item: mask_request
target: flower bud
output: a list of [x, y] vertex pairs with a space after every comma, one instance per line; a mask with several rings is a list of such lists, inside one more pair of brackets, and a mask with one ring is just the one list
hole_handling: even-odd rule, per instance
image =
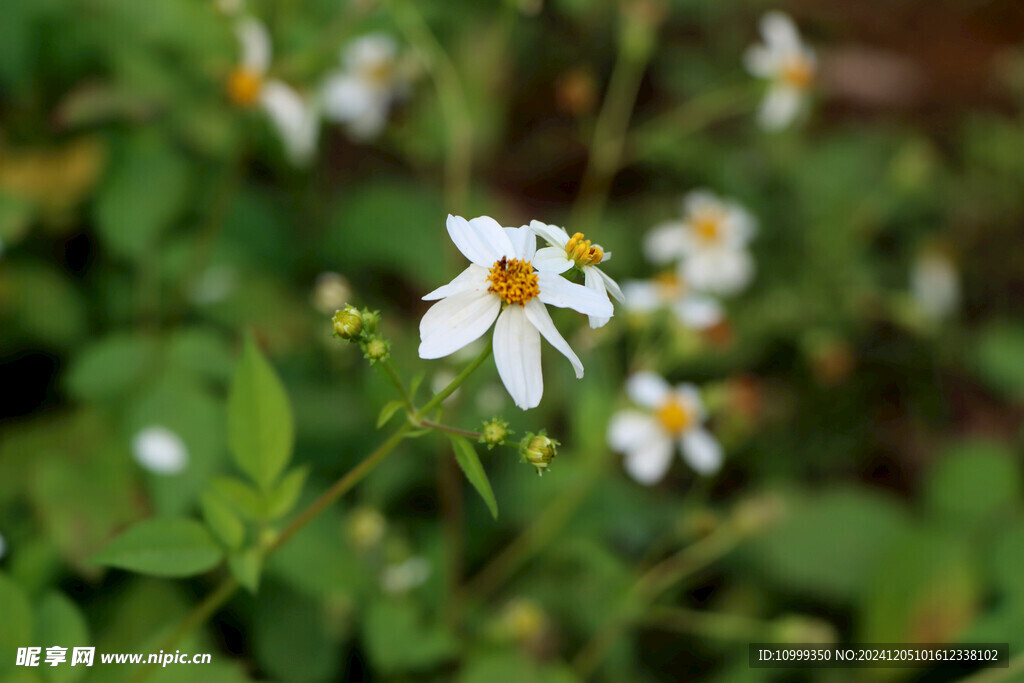
[[376, 333], [380, 319], [379, 311], [371, 311], [368, 309], [363, 309], [362, 314], [362, 320], [365, 330], [369, 333]]
[[361, 313], [353, 306], [347, 305], [342, 309], [336, 311], [332, 319], [334, 334], [341, 339], [350, 340], [356, 339], [361, 333], [363, 329], [363, 318]]
[[349, 542], [356, 548], [360, 550], [366, 550], [376, 546], [383, 540], [387, 527], [387, 522], [383, 515], [375, 509], [367, 507], [361, 507], [352, 511], [345, 522], [345, 531]]
[[521, 443], [521, 453], [525, 461], [537, 468], [538, 474], [542, 475], [556, 455], [559, 442], [549, 437], [543, 431], [538, 434], [528, 434]]
[[373, 336], [366, 341], [363, 347], [365, 357], [372, 363], [383, 361], [387, 359], [389, 355], [389, 349], [390, 343], [378, 336]]
[[508, 428], [509, 423], [498, 418], [494, 418], [484, 423], [479, 442], [486, 445], [489, 450], [498, 445], [502, 445], [505, 441], [512, 433]]

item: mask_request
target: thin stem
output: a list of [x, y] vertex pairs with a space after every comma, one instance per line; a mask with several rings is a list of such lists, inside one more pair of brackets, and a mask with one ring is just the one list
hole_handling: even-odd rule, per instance
[[412, 399], [402, 381], [390, 356], [380, 363], [389, 379], [395, 387], [407, 411], [411, 413], [415, 411]]
[[422, 419], [423, 415], [428, 414], [436, 408], [449, 396], [489, 357], [492, 351], [492, 345], [489, 341], [480, 354], [468, 365], [443, 389], [432, 397], [430, 401], [412, 415], [413, 422], [418, 422]]
[[650, 624], [686, 633], [719, 640], [753, 642], [770, 640], [772, 633], [772, 623], [742, 615], [678, 608], [652, 607], [643, 620]]
[[477, 440], [481, 438], [482, 434], [474, 431], [461, 429], [456, 427], [438, 423], [426, 419], [422, 419], [417, 422], [417, 426], [428, 428], [465, 437], [470, 439]]

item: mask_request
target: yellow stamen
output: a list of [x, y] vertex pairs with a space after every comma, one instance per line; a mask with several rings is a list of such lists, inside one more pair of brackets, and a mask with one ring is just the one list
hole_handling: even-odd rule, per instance
[[539, 295], [538, 277], [530, 261], [521, 260], [516, 258], [510, 259], [503, 257], [491, 267], [488, 278], [489, 284], [488, 292], [497, 295], [507, 303], [523, 305], [533, 298]]
[[676, 435], [682, 433], [692, 424], [694, 417], [692, 410], [685, 404], [674, 397], [669, 397], [655, 412], [655, 416], [664, 428], [671, 434]]
[[257, 101], [262, 87], [262, 79], [259, 74], [248, 69], [242, 68], [236, 68], [229, 76], [227, 83], [227, 90], [230, 100], [238, 106], [247, 107], [254, 105]]
[[797, 89], [802, 90], [807, 89], [813, 83], [814, 77], [814, 68], [810, 61], [803, 57], [797, 57], [786, 62], [781, 71], [781, 80], [787, 84]]
[[599, 246], [592, 245], [590, 241], [584, 239], [583, 233], [576, 232], [568, 241], [565, 248], [567, 257], [575, 262], [580, 267], [590, 265], [595, 265], [601, 262], [604, 256], [603, 251]]

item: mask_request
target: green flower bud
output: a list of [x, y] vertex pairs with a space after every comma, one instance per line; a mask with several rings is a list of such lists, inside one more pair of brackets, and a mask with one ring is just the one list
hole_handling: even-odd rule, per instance
[[379, 336], [372, 336], [363, 344], [364, 356], [372, 363], [379, 362], [387, 359], [389, 355], [390, 343]]
[[358, 338], [363, 329], [363, 318], [358, 309], [351, 305], [347, 305], [342, 309], [336, 311], [333, 317], [333, 329], [336, 336], [342, 339], [351, 340]]
[[508, 437], [513, 433], [508, 429], [509, 423], [498, 418], [494, 418], [484, 423], [479, 442], [486, 445], [489, 451], [495, 446], [503, 444]]
[[547, 436], [543, 430], [538, 434], [528, 434], [521, 443], [520, 450], [524, 460], [535, 467], [540, 475], [547, 469], [557, 453], [558, 441]]
[[372, 311], [364, 308], [362, 311], [362, 321], [366, 331], [371, 334], [376, 333], [380, 319], [380, 315], [379, 311]]

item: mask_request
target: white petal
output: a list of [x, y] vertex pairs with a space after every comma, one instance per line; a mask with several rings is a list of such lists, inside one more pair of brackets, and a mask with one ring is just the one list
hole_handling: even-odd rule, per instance
[[756, 232], [756, 220], [746, 209], [736, 202], [731, 201], [726, 204], [726, 213], [722, 222], [723, 242], [724, 246], [736, 249], [746, 246]]
[[648, 281], [626, 281], [623, 286], [624, 304], [627, 309], [639, 313], [649, 313], [661, 307], [663, 303], [659, 288], [655, 283]]
[[536, 220], [530, 222], [530, 229], [550, 245], [561, 249], [564, 254], [564, 249], [570, 237], [563, 228], [557, 226], [546, 224]]
[[696, 290], [724, 295], [735, 294], [747, 286], [754, 274], [754, 263], [749, 253], [745, 250], [718, 248], [703, 250], [690, 257], [684, 266], [684, 277]]
[[538, 283], [540, 290], [539, 298], [544, 303], [563, 308], [570, 308], [584, 314], [605, 317], [613, 317], [613, 306], [606, 296], [602, 297], [583, 286], [570, 282], [558, 275], [547, 272], [538, 272]]
[[322, 104], [324, 117], [332, 122], [341, 123], [349, 123], [355, 121], [364, 116], [375, 107], [376, 97], [373, 91], [361, 80], [350, 75], [342, 73], [336, 73], [325, 81], [322, 87]]
[[800, 50], [801, 44], [799, 33], [792, 19], [787, 15], [778, 11], [772, 11], [765, 14], [761, 21], [761, 32], [769, 49], [782, 51]]
[[488, 287], [488, 270], [472, 264], [447, 284], [436, 289], [421, 298], [426, 301], [437, 300], [466, 291], [486, 291]]
[[684, 460], [698, 473], [704, 475], [710, 475], [716, 473], [722, 465], [723, 457], [721, 445], [709, 432], [701, 428], [686, 431], [681, 437], [681, 448]]
[[634, 480], [644, 485], [653, 485], [664, 477], [671, 463], [672, 449], [672, 442], [665, 434], [659, 434], [657, 438], [651, 439], [641, 447], [626, 452], [624, 465], [627, 472]]
[[534, 261], [536, 250], [536, 235], [527, 227], [524, 226], [519, 228], [504, 228], [504, 232], [508, 237], [513, 246], [516, 258], [528, 261]]
[[393, 61], [397, 53], [397, 46], [393, 38], [384, 33], [372, 33], [360, 37], [352, 41], [345, 49], [343, 59], [347, 68], [354, 71], [359, 71], [371, 68], [385, 62]]
[[447, 219], [447, 229], [452, 240], [461, 253], [474, 264], [488, 269], [504, 256], [513, 257], [514, 251], [511, 243], [499, 224], [491, 218], [479, 217], [469, 221], [459, 216], [449, 215]]
[[563, 337], [559, 333], [545, 307], [536, 297], [525, 304], [524, 309], [527, 320], [543, 335], [546, 340], [569, 360], [574, 369], [577, 379], [584, 377], [584, 368], [580, 360]]
[[132, 441], [132, 450], [136, 461], [144, 468], [154, 473], [167, 475], [176, 474], [184, 470], [188, 463], [188, 453], [186, 445], [176, 433], [162, 426], [150, 426], [137, 433]]
[[501, 302], [499, 298], [486, 292], [472, 291], [466, 291], [443, 299], [432, 306], [424, 315], [420, 323], [421, 343], [419, 347], [419, 357], [426, 359], [432, 359], [447, 356], [479, 338], [489, 329], [500, 309]]
[[536, 407], [540, 402], [543, 391], [543, 378], [541, 364], [540, 335], [537, 329], [528, 321], [523, 307], [509, 304], [498, 318], [495, 328], [493, 340], [493, 350], [496, 364], [500, 378], [517, 406], [524, 410]]
[[628, 379], [626, 385], [626, 391], [631, 400], [638, 405], [647, 408], [656, 408], [664, 401], [671, 391], [669, 384], [661, 377], [653, 372], [642, 371], [632, 374]]
[[701, 396], [700, 391], [693, 383], [682, 383], [677, 385], [674, 389], [677, 398], [694, 415], [697, 422], [703, 422], [706, 418], [706, 411]]
[[266, 28], [262, 23], [251, 17], [245, 17], [238, 20], [235, 26], [236, 36], [240, 44], [241, 58], [241, 63], [244, 68], [257, 74], [263, 75], [268, 70], [271, 60], [272, 47], [270, 38]]
[[[597, 268], [590, 266], [585, 266], [583, 269], [585, 283], [585, 287], [591, 290], [607, 299], [608, 297], [604, 282]], [[600, 328], [609, 322], [610, 318], [590, 315], [589, 318], [589, 324], [592, 329]]]
[[537, 251], [532, 261], [535, 268], [540, 271], [559, 274], [563, 273], [574, 265], [573, 261], [567, 258], [564, 248], [554, 247], [544, 247]]
[[718, 324], [723, 318], [724, 313], [719, 302], [711, 297], [696, 294], [692, 294], [673, 305], [673, 310], [681, 323], [686, 326], [698, 330], [702, 330]]
[[621, 302], [625, 302], [625, 295], [616, 282], [602, 270], [595, 267], [592, 267], [599, 275], [603, 281], [605, 287], [609, 294], [617, 300]]
[[801, 111], [803, 99], [802, 93], [796, 89], [785, 85], [776, 84], [769, 89], [759, 110], [758, 119], [761, 126], [765, 129], [771, 131], [781, 130], [791, 124]]
[[684, 196], [682, 204], [684, 213], [688, 218], [692, 218], [694, 214], [698, 214], [708, 212], [721, 212], [725, 210], [723, 203], [713, 191], [705, 188], [699, 188], [689, 192]]
[[607, 434], [607, 440], [610, 448], [621, 453], [641, 448], [655, 438], [661, 435], [662, 430], [653, 415], [635, 410], [630, 409], [621, 411], [613, 415], [610, 421]]
[[683, 223], [676, 221], [657, 225], [644, 239], [644, 253], [648, 260], [656, 264], [663, 264], [679, 258], [685, 255], [687, 242], [686, 229]]
[[319, 118], [316, 111], [304, 101], [300, 95], [288, 85], [280, 81], [275, 80], [265, 83], [260, 92], [261, 104], [277, 129], [290, 161], [296, 165], [305, 165], [311, 160], [315, 151], [319, 128]]
[[761, 78], [771, 78], [777, 74], [779, 69], [779, 61], [777, 55], [766, 47], [761, 45], [757, 45], [749, 48], [744, 55], [744, 63], [747, 70], [751, 75]]

